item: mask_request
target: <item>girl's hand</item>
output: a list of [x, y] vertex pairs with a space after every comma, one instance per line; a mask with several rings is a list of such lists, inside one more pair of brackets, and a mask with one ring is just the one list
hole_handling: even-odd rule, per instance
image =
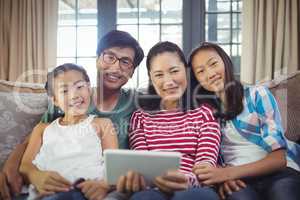
[[127, 193], [137, 192], [146, 188], [146, 184], [144, 179], [143, 176], [136, 172], [130, 171], [128, 171], [126, 175], [127, 176], [120, 176], [118, 180], [117, 186], [117, 190], [118, 192]]
[[42, 196], [54, 194], [56, 192], [68, 192], [71, 187], [71, 183], [56, 172], [48, 171], [37, 171], [32, 174], [30, 179], [31, 183], [35, 186], [38, 191]]
[[244, 188], [246, 188], [246, 184], [241, 180], [237, 179], [239, 180], [230, 180], [225, 182], [220, 185], [218, 191], [219, 195], [222, 200], [225, 200], [227, 195], [230, 195], [234, 192], [236, 192]]
[[90, 200], [102, 200], [106, 196], [109, 189], [109, 186], [103, 181], [91, 180], [87, 180], [77, 185], [76, 187], [80, 189], [86, 198]]
[[184, 190], [188, 188], [188, 178], [182, 173], [177, 170], [168, 170], [164, 175], [156, 177], [154, 183], [158, 188], [164, 192], [168, 193], [172, 193], [179, 190]]
[[200, 182], [205, 185], [212, 185], [217, 183], [221, 183], [225, 181], [234, 179], [233, 176], [233, 170], [230, 170], [233, 168], [228, 167], [224, 168], [220, 167], [215, 167], [209, 164], [198, 164], [200, 165], [195, 165], [193, 168], [193, 172], [197, 177], [199, 181]]

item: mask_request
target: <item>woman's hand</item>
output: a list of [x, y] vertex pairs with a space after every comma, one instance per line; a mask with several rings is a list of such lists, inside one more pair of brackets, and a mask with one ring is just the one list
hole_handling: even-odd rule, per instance
[[241, 180], [237, 179], [239, 180], [230, 180], [225, 182], [221, 184], [220, 185], [218, 191], [219, 195], [222, 200], [225, 200], [227, 195], [231, 195], [234, 192], [236, 192], [244, 188], [246, 188], [246, 183], [245, 183]]
[[126, 175], [127, 176], [120, 176], [118, 180], [117, 186], [117, 190], [118, 192], [127, 193], [137, 192], [146, 188], [146, 184], [144, 179], [143, 176], [136, 172], [130, 171], [128, 171]]
[[77, 185], [76, 187], [80, 189], [86, 198], [90, 200], [103, 200], [109, 190], [109, 186], [103, 181], [91, 180], [87, 180]]
[[217, 183], [221, 183], [228, 180], [232, 180], [233, 178], [233, 172], [231, 167], [221, 168], [223, 167], [215, 167], [209, 164], [198, 164], [200, 165], [195, 165], [193, 168], [193, 172], [197, 177], [199, 181], [200, 182], [205, 185], [212, 185]]
[[179, 190], [184, 190], [188, 188], [188, 178], [182, 173], [177, 170], [169, 170], [163, 175], [155, 178], [154, 184], [161, 190], [164, 192], [168, 193], [172, 193]]
[[56, 172], [48, 171], [35, 171], [30, 175], [30, 179], [31, 183], [35, 186], [38, 191], [42, 196], [54, 194], [56, 192], [68, 192], [71, 187], [71, 183]]

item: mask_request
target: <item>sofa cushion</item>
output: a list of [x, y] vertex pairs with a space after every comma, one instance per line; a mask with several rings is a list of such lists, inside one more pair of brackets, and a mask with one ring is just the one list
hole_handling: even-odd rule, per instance
[[285, 136], [289, 139], [293, 141], [300, 141], [300, 70], [288, 76], [281, 76], [269, 82], [263, 83], [265, 86], [269, 87], [276, 99], [279, 107], [284, 128], [285, 132]]
[[24, 140], [25, 136], [29, 134], [34, 126], [38, 123], [40, 119], [42, 114], [46, 111], [47, 107], [47, 96], [44, 89], [42, 85], [32, 84], [24, 84], [12, 85], [11, 82], [0, 81], [0, 166], [2, 166], [8, 155], [14, 149], [16, 145]]
[[2, 80], [0, 80], [0, 92], [11, 92], [16, 91], [14, 92], [29, 93], [44, 93], [46, 92], [44, 88], [44, 84], [27, 83], [15, 82], [8, 81]]

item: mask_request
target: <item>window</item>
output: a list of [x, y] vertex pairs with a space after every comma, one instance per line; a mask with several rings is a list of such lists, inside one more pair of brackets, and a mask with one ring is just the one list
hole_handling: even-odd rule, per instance
[[[166, 40], [171, 41], [182, 47], [182, 0], [117, 0], [117, 29], [126, 31], [133, 35], [140, 43], [146, 55], [151, 47], [157, 42]], [[148, 78], [146, 66], [146, 59], [144, 59], [141, 65], [137, 68], [133, 77], [130, 81], [127, 86], [132, 87], [147, 87], [148, 83]]]
[[[74, 62], [84, 66], [87, 70], [92, 82], [92, 85], [96, 85], [96, 47], [98, 38], [102, 36], [110, 30], [115, 29], [127, 31], [131, 34], [139, 41], [145, 52], [147, 54], [152, 45], [160, 41], [168, 40], [176, 43], [183, 48], [184, 52], [187, 56], [193, 47], [197, 46], [200, 42], [205, 40], [219, 43], [231, 57], [235, 66], [235, 75], [239, 78], [240, 67], [241, 45], [241, 16], [242, 0], [190, 0], [186, 1], [182, 0], [59, 0], [58, 48], [57, 55], [57, 63]], [[144, 59], [141, 65], [137, 68], [133, 77], [125, 87], [146, 87], [148, 82], [148, 78]]]
[[97, 0], [59, 0], [59, 15], [57, 36], [58, 40], [57, 47], [57, 65], [62, 64], [68, 62], [73, 62], [83, 66], [87, 71], [92, 83], [92, 85], [96, 85], [96, 67], [95, 67], [97, 39]]
[[234, 72], [236, 77], [239, 78], [240, 72], [241, 45], [241, 18], [242, 0], [206, 0], [205, 13], [206, 22], [205, 25], [205, 30], [206, 40], [216, 42], [221, 45], [224, 50], [230, 55], [234, 64]]

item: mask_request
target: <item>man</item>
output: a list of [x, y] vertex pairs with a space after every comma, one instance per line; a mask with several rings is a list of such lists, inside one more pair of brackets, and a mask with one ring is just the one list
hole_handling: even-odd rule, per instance
[[[102, 117], [107, 117], [111, 119], [118, 133], [119, 147], [122, 148], [128, 148], [128, 138], [127, 133], [130, 117], [132, 113], [136, 108], [134, 99], [135, 91], [122, 89], [122, 86], [124, 86], [132, 76], [136, 67], [140, 64], [144, 57], [144, 53], [138, 42], [129, 34], [126, 32], [114, 30], [102, 37], [97, 46], [97, 55], [96, 64], [98, 71], [97, 82], [97, 86], [94, 91], [92, 97], [93, 101], [89, 109], [89, 113]], [[23, 182], [22, 176], [19, 174], [18, 169], [24, 152], [28, 143], [28, 139], [16, 147], [7, 160], [0, 175], [0, 191], [2, 199], [11, 199], [10, 191], [14, 194], [18, 194], [20, 193]], [[50, 122], [63, 114], [60, 110], [50, 105], [48, 110], [43, 116], [41, 120], [43, 122]]]

